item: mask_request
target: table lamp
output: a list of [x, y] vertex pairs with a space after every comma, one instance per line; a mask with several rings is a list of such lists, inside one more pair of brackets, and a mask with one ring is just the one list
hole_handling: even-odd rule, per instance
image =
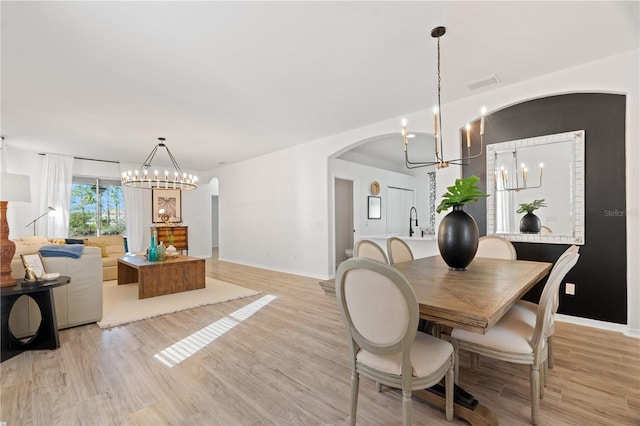
[[16, 281], [12, 276], [11, 265], [11, 261], [15, 253], [15, 243], [9, 240], [9, 227], [6, 215], [8, 202], [13, 201], [30, 202], [30, 180], [29, 176], [10, 173], [0, 173], [0, 287], [15, 285]]

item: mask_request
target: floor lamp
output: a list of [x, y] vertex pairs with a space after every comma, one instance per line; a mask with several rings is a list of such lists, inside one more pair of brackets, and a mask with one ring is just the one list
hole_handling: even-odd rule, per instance
[[0, 173], [0, 287], [15, 285], [16, 281], [12, 276], [11, 261], [15, 253], [15, 243], [9, 240], [9, 227], [6, 215], [8, 202], [11, 201], [30, 202], [30, 176], [8, 173]]
[[34, 225], [33, 230], [33, 234], [35, 237], [36, 233], [36, 226], [35, 224], [39, 219], [52, 212], [55, 212], [55, 208], [51, 206], [49, 206], [47, 210], [44, 213], [33, 220], [26, 225], [25, 228], [29, 227], [32, 223]]

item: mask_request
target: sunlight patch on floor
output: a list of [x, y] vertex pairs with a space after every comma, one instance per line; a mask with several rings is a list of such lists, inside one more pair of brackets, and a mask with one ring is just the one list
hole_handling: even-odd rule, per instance
[[250, 317], [276, 298], [276, 296], [271, 295], [267, 295], [259, 299], [234, 312], [187, 337], [154, 355], [154, 358], [171, 368], [194, 354], [230, 330], [234, 327]]

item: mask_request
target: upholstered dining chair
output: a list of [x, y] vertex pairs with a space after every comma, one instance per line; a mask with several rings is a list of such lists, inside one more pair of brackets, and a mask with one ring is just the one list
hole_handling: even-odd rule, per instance
[[[522, 320], [534, 327], [538, 308], [538, 304], [524, 300], [519, 300], [511, 309], [513, 315], [517, 315]], [[546, 337], [547, 341], [548, 357], [547, 364], [549, 368], [553, 368], [554, 364], [553, 357], [553, 335], [555, 332], [555, 315], [557, 312], [559, 305], [559, 287], [557, 292], [554, 295], [554, 299], [552, 313], [550, 317], [550, 322]], [[557, 262], [564, 258], [570, 253], [579, 253], [579, 246], [572, 245], [560, 256]]]
[[478, 249], [476, 253], [476, 257], [489, 258], [493, 258], [513, 260], [517, 260], [516, 250], [512, 243], [507, 239], [497, 236], [492, 235], [490, 236], [484, 236], [479, 239]]
[[565, 275], [571, 270], [578, 260], [579, 254], [575, 252], [569, 252], [566, 256], [562, 256], [555, 264], [544, 287], [536, 315], [535, 326], [532, 326], [510, 310], [493, 326], [484, 334], [475, 333], [456, 328], [451, 332], [451, 341], [455, 349], [456, 357], [455, 371], [456, 383], [458, 379], [458, 372], [459, 350], [464, 350], [507, 362], [530, 365], [531, 419], [534, 425], [539, 424], [539, 401], [543, 394], [543, 382], [540, 376], [540, 370], [545, 368], [545, 363], [548, 356], [547, 337], [554, 306], [554, 298]]
[[349, 357], [351, 369], [351, 401], [350, 424], [356, 424], [360, 374], [381, 384], [402, 390], [403, 420], [404, 425], [412, 425], [412, 391], [433, 386], [445, 378], [446, 417], [450, 422], [453, 418], [454, 353], [452, 345], [446, 341], [417, 331], [419, 315], [418, 304], [413, 288], [402, 274], [394, 268], [381, 262], [364, 258], [352, 258], [341, 263], [336, 274], [336, 294], [342, 318], [347, 329], [349, 340]]
[[384, 263], [389, 264], [389, 260], [385, 252], [379, 245], [374, 242], [370, 240], [363, 239], [356, 242], [354, 246], [353, 255], [354, 258], [367, 258], [377, 260]]
[[387, 251], [389, 259], [390, 264], [399, 263], [414, 260], [414, 257], [411, 249], [405, 241], [399, 238], [395, 237], [391, 237], [387, 239]]

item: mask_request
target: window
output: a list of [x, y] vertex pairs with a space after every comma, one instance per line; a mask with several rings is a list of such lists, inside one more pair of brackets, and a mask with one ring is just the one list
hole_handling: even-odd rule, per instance
[[119, 181], [105, 180], [97, 178], [88, 178], [74, 177], [71, 190], [71, 204], [69, 236], [73, 237], [109, 235], [119, 235], [124, 233], [125, 227], [124, 205], [122, 188]]

